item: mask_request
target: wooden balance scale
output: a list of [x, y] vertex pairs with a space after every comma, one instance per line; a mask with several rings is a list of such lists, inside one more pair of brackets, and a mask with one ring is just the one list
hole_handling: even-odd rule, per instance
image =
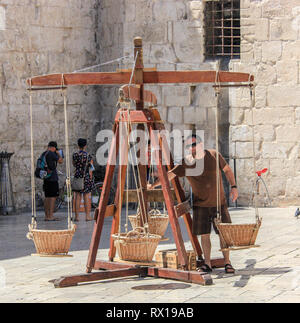
[[[117, 234], [120, 220], [120, 209], [125, 189], [126, 169], [128, 165], [119, 166], [119, 172], [117, 190], [113, 205], [107, 205], [115, 167], [114, 161], [119, 151], [119, 144], [122, 149], [127, 146], [127, 142], [119, 142], [119, 134], [120, 122], [128, 122], [128, 113], [121, 113], [120, 109], [116, 115], [113, 130], [115, 134], [110, 149], [101, 198], [95, 216], [95, 222], [89, 250], [86, 268], [86, 273], [69, 276], [64, 276], [54, 280], [55, 287], [62, 287], [75, 286], [80, 283], [138, 275], [143, 277], [148, 276], [172, 279], [204, 285], [212, 285], [212, 279], [209, 274], [188, 270], [188, 259], [178, 219], [183, 217], [192, 246], [197, 256], [199, 266], [203, 260], [201, 248], [197, 236], [192, 233], [192, 219], [185, 199], [185, 195], [178, 178], [171, 180], [172, 190], [166, 173], [174, 167], [172, 158], [166, 168], [162, 163], [163, 156], [169, 156], [168, 147], [162, 144], [162, 138], [151, 137], [155, 145], [159, 145], [160, 150], [157, 156], [157, 168], [162, 190], [147, 190], [146, 169], [145, 165], [138, 164], [142, 188], [137, 192], [147, 205], [147, 201], [158, 199], [161, 195], [166, 206], [181, 269], [161, 268], [151, 265], [145, 265], [137, 263], [127, 263], [115, 261], [116, 250], [113, 239], [110, 240], [110, 246], [108, 260], [97, 259], [97, 254], [105, 217], [113, 216], [111, 234]], [[185, 83], [212, 83], [214, 87], [217, 81], [219, 86], [243, 86], [254, 80], [253, 76], [246, 73], [238, 73], [223, 71], [158, 71], [154, 69], [145, 69], [143, 63], [143, 56], [142, 39], [138, 37], [134, 39], [134, 55], [136, 62], [134, 70], [122, 70], [115, 72], [76, 73], [64, 74], [54, 74], [34, 77], [27, 81], [32, 90], [64, 88], [73, 85], [80, 85], [123, 84], [122, 90], [124, 98], [136, 101], [136, 110], [130, 110], [130, 117], [131, 123], [138, 124], [138, 129], [144, 129], [146, 125], [150, 134], [155, 130], [164, 130], [164, 124], [160, 117], [158, 110], [154, 108], [148, 109], [144, 108], [144, 103], [147, 102], [155, 106], [157, 102], [155, 95], [151, 92], [144, 90], [144, 84]], [[212, 267], [224, 267], [224, 258], [212, 259]], [[146, 220], [148, 216], [146, 207], [141, 207], [141, 216]], [[133, 72], [132, 86], [128, 87]], [[175, 206], [174, 199], [174, 194], [177, 201]]]

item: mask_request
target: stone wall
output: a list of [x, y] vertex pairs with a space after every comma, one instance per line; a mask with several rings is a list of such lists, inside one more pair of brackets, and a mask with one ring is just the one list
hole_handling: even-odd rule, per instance
[[[89, 0], [1, 0], [0, 5], [0, 109], [1, 113], [0, 124], [0, 151], [5, 150], [15, 153], [11, 160], [11, 171], [15, 201], [18, 209], [30, 207], [30, 150], [29, 99], [27, 91], [26, 79], [32, 76], [53, 73], [69, 72], [93, 65], [98, 62], [98, 39], [97, 30], [99, 22], [99, 1]], [[35, 160], [44, 149], [50, 140], [56, 140], [60, 147], [64, 148], [64, 129], [63, 102], [61, 93], [45, 91], [33, 93], [34, 129]], [[95, 87], [76, 87], [68, 89], [68, 102], [70, 141], [72, 146], [71, 151], [75, 149], [77, 138], [81, 136], [89, 139], [91, 151], [95, 151], [95, 135], [100, 126], [99, 96]], [[40, 190], [42, 184], [37, 181]], [[60, 167], [63, 172], [65, 167]]]
[[[242, 52], [240, 61], [231, 61], [230, 67], [232, 71], [249, 72], [254, 73], [256, 85], [256, 98], [253, 113], [255, 137], [256, 163], [259, 169], [267, 167], [269, 170], [265, 177], [274, 205], [299, 204], [300, 188], [300, 157], [299, 153], [300, 123], [299, 103], [300, 99], [299, 72], [300, 52], [300, 5], [299, 1], [265, 0], [257, 1], [243, 0], [241, 14]], [[249, 91], [245, 89], [235, 89], [230, 92], [230, 148], [231, 156], [237, 157], [238, 181], [241, 195], [240, 202], [246, 204], [249, 196], [249, 182], [253, 173], [252, 150], [252, 120], [249, 105]]]

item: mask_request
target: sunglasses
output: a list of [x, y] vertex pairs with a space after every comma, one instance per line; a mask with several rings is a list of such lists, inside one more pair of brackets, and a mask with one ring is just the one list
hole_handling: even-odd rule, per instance
[[187, 150], [188, 149], [194, 147], [199, 143], [201, 142], [196, 143], [198, 142], [193, 142], [193, 143], [185, 146]]

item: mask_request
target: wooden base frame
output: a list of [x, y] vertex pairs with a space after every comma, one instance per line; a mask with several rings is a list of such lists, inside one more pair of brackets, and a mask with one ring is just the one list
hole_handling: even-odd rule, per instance
[[117, 262], [103, 261], [97, 261], [95, 265], [96, 268], [102, 271], [91, 273], [67, 276], [62, 277], [53, 281], [55, 287], [58, 288], [76, 286], [81, 283], [85, 283], [117, 278], [135, 276], [144, 277], [149, 276], [159, 278], [171, 279], [178, 280], [189, 283], [193, 283], [203, 285], [213, 285], [212, 277], [208, 274], [195, 271], [190, 271], [149, 266], [134, 264], [131, 265]]

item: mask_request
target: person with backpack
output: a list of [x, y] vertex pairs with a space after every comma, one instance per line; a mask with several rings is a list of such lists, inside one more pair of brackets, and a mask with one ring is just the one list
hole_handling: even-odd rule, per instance
[[55, 203], [56, 199], [59, 195], [59, 186], [57, 170], [57, 163], [62, 164], [63, 162], [63, 157], [57, 149], [57, 143], [54, 141], [50, 141], [47, 150], [43, 152], [38, 161], [37, 166], [35, 173], [37, 177], [44, 180], [43, 188], [45, 195], [44, 207], [45, 211], [45, 221], [54, 221], [59, 220], [53, 216], [55, 207]]

